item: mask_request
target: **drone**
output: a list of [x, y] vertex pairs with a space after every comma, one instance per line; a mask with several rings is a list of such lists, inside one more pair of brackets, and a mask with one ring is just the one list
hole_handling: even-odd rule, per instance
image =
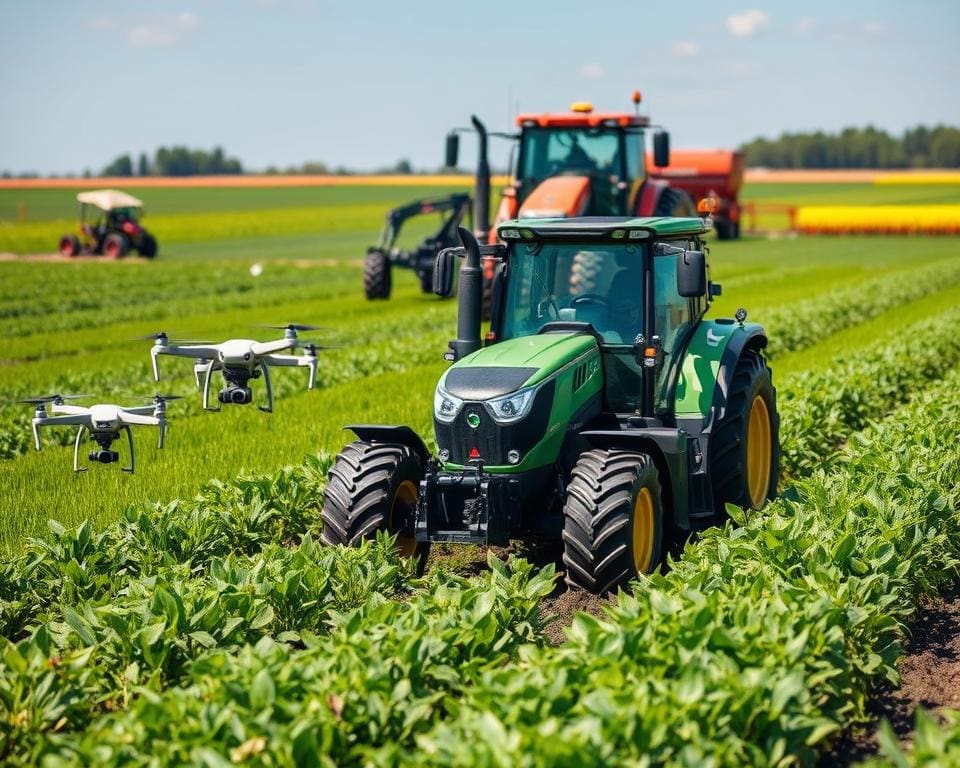
[[[110, 448], [122, 430], [127, 434], [130, 456], [130, 467], [120, 467], [125, 472], [133, 474], [135, 466], [134, 442], [130, 426], [155, 426], [159, 428], [158, 448], [163, 448], [167, 428], [166, 411], [166, 402], [180, 397], [176, 395], [153, 395], [151, 404], [137, 407], [123, 407], [112, 404], [97, 404], [87, 407], [68, 405], [64, 401], [88, 397], [88, 395], [65, 395], [55, 394], [19, 400], [35, 406], [32, 429], [36, 450], [41, 450], [40, 427], [77, 425], [78, 429], [74, 446], [74, 471], [79, 474], [89, 468], [80, 466], [80, 444], [85, 433], [100, 446], [98, 450], [89, 451], [88, 461], [104, 464], [119, 462], [120, 454]], [[49, 404], [52, 416], [46, 411]]]
[[[202, 405], [205, 410], [220, 411], [223, 404], [245, 405], [253, 401], [253, 391], [248, 385], [251, 379], [263, 378], [266, 391], [267, 404], [259, 406], [261, 411], [269, 413], [273, 411], [273, 394], [269, 367], [305, 367], [309, 369], [308, 390], [315, 387], [318, 362], [317, 350], [328, 348], [311, 343], [303, 344], [304, 355], [278, 354], [286, 350], [295, 350], [300, 344], [297, 331], [320, 330], [316, 325], [290, 324], [282, 326], [263, 326], [284, 331], [283, 338], [275, 341], [261, 342], [248, 339], [232, 339], [220, 343], [171, 341], [164, 331], [149, 337], [155, 339], [151, 354], [154, 380], [159, 381], [158, 355], [171, 355], [194, 358], [194, 372], [197, 388], [202, 390]], [[221, 371], [224, 384], [217, 394], [218, 407], [210, 407], [210, 386], [213, 372]]]

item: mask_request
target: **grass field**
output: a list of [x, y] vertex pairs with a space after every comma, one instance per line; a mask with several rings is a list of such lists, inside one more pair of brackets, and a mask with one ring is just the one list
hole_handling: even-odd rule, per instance
[[[960, 255], [954, 239], [929, 237], [822, 237], [713, 243], [711, 274], [725, 288], [710, 314], [730, 316], [741, 305], [771, 333], [770, 357], [782, 409], [785, 474], [795, 489], [790, 500], [688, 546], [672, 573], [621, 599], [608, 621], [576, 619], [567, 649], [550, 650], [535, 617], [553, 577], [516, 564], [466, 582], [438, 573], [418, 583], [383, 545], [353, 554], [316, 552], [307, 532], [315, 536], [325, 462], [350, 438], [341, 425], [353, 422], [403, 423], [429, 435], [433, 390], [455, 322], [455, 305], [420, 293], [414, 274], [396, 273], [390, 302], [364, 302], [359, 261], [381, 227], [384, 210], [420, 193], [407, 188], [336, 188], [143, 190], [162, 251], [156, 262], [0, 260], [0, 400], [52, 392], [87, 392], [117, 402], [160, 389], [188, 396], [170, 404], [168, 447], [158, 452], [153, 430], [137, 431], [138, 473], [128, 477], [111, 465], [73, 476], [71, 433], [48, 433], [39, 455], [29, 444], [30, 406], [0, 403], [0, 546], [12, 563], [0, 578], [1, 634], [21, 644], [0, 658], [0, 712], [10, 714], [0, 735], [0, 758], [57, 755], [53, 764], [116, 763], [157, 753], [170, 762], [218, 762], [205, 749], [212, 738], [236, 763], [265, 749], [276, 764], [294, 764], [331, 750], [353, 764], [473, 764], [563, 764], [576, 750], [586, 765], [650, 756], [664, 764], [772, 764], [792, 754], [804, 765], [843, 724], [863, 719], [866, 696], [891, 667], [915, 601], [956, 576], [959, 454], [954, 444], [960, 347], [952, 330], [960, 319]], [[162, 358], [159, 386], [149, 376], [149, 343], [129, 339], [157, 331], [211, 339], [263, 334], [253, 324], [312, 322], [331, 329], [310, 335], [339, 347], [322, 353], [317, 392], [306, 392], [303, 371], [277, 370], [275, 413], [233, 407], [215, 415], [200, 411], [189, 359]], [[73, 205], [72, 190], [2, 191], [0, 195], [0, 252], [49, 252]], [[764, 185], [747, 189], [748, 201], [956, 203], [957, 186]], [[29, 545], [53, 517], [73, 529]], [[54, 684], [46, 665], [55, 654], [66, 661]], [[24, 627], [49, 621], [49, 628], [25, 640]], [[595, 695], [571, 698], [558, 692], [571, 685]], [[24, 691], [63, 691], [47, 701]], [[499, 758], [482, 750], [494, 743], [504, 746]], [[26, 204], [27, 223], [16, 223], [19, 204]], [[297, 709], [313, 696], [321, 708]], [[722, 718], [711, 708], [729, 702]]]
[[[24, 535], [41, 533], [50, 517], [74, 525], [87, 517], [99, 523], [116, 518], [127, 505], [192, 495], [207, 478], [231, 478], [242, 470], [267, 471], [317, 451], [336, 451], [347, 437], [340, 426], [353, 420], [410, 423], [428, 434], [433, 383], [443, 369], [442, 352], [454, 326], [455, 304], [420, 294], [413, 274], [398, 272], [391, 301], [371, 304], [360, 299], [360, 258], [379, 230], [385, 208], [410, 198], [410, 188], [344, 187], [334, 188], [145, 190], [162, 250], [153, 264], [133, 258], [120, 262], [39, 263], [16, 261], [0, 263], [0, 390], [5, 400], [49, 392], [88, 392], [109, 401], [160, 390], [191, 396], [170, 406], [172, 429], [167, 449], [156, 451], [151, 432], [138, 433], [139, 471], [131, 478], [106, 470], [74, 477], [70, 469], [70, 432], [54, 433], [41, 454], [28, 449], [29, 406], [0, 405], [0, 453], [5, 465], [0, 502], [9, 512], [0, 523], [0, 547], [15, 548]], [[933, 238], [819, 239], [770, 242], [752, 239], [714, 245], [712, 271], [726, 289], [713, 311], [725, 315], [744, 305], [759, 322], [827, 294], [888, 277], [894, 284], [915, 270], [950, 258], [950, 241]], [[256, 334], [253, 324], [314, 322], [332, 330], [317, 337], [341, 347], [322, 353], [318, 392], [306, 392], [302, 372], [282, 370], [275, 376], [279, 399], [271, 417], [250, 409], [228, 409], [218, 415], [200, 412], [188, 360], [162, 359], [163, 380], [156, 386], [149, 375], [149, 343], [132, 343], [129, 339], [160, 330], [179, 336], [218, 339]], [[1, 190], [0, 251], [12, 249], [24, 228], [59, 229], [58, 214], [72, 206], [72, 190]], [[747, 199], [813, 199], [839, 201], [863, 198], [939, 201], [955, 187], [758, 185], [748, 191]], [[808, 368], [828, 367], [842, 348], [830, 342], [835, 332], [855, 349], [873, 343], [875, 336], [855, 337], [856, 329], [827, 327], [803, 349], [786, 355], [786, 366], [796, 357]], [[953, 296], [954, 278], [948, 278], [931, 297], [920, 296], [869, 321], [880, 333], [897, 317], [918, 315], [912, 308]], [[9, 218], [24, 199], [29, 213], [27, 225], [10, 223]], [[259, 278], [248, 271], [254, 261], [265, 266]], [[418, 238], [428, 225], [422, 221], [407, 237]]]

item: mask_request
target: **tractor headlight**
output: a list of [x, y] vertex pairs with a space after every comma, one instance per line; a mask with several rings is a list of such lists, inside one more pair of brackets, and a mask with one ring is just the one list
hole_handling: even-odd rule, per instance
[[488, 400], [484, 403], [488, 411], [495, 421], [502, 424], [515, 422], [527, 416], [532, 405], [536, 388], [530, 387], [500, 397]]
[[449, 423], [453, 421], [459, 412], [463, 404], [462, 400], [453, 396], [444, 389], [439, 383], [435, 391], [434, 404], [434, 414], [436, 419], [445, 423]]

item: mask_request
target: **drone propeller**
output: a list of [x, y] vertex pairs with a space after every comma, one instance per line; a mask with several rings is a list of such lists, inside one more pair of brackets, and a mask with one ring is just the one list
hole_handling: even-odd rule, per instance
[[69, 394], [65, 395], [55, 394], [46, 395], [19, 399], [15, 401], [20, 403], [39, 404], [44, 404], [58, 401], [82, 399], [93, 397], [93, 395], [87, 394]]
[[319, 344], [312, 342], [305, 342], [300, 345], [301, 347], [307, 354], [314, 355], [319, 351], [340, 348], [340, 345], [329, 345]]
[[149, 400], [154, 402], [161, 401], [170, 401], [174, 400], [183, 399], [184, 396], [173, 394], [167, 394], [157, 393], [151, 396], [147, 396], [143, 399]]
[[131, 338], [129, 341], [134, 342], [139, 342], [152, 340], [159, 343], [162, 340], [164, 344], [175, 345], [209, 345], [215, 343], [207, 340], [179, 338], [170, 338], [165, 332], [161, 331], [153, 334], [148, 334]]
[[291, 324], [279, 325], [272, 325], [268, 324], [255, 326], [253, 327], [281, 330], [308, 331], [322, 330], [323, 331], [330, 331], [334, 329], [309, 324], [305, 324], [289, 323]]

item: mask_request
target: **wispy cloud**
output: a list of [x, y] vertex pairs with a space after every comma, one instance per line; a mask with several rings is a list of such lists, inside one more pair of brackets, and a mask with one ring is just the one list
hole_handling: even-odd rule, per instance
[[159, 26], [145, 25], [139, 25], [130, 28], [127, 35], [128, 41], [133, 47], [164, 47], [172, 45], [176, 41], [176, 37], [169, 31]]
[[183, 11], [171, 16], [159, 17], [146, 22], [136, 24], [128, 28], [127, 37], [129, 44], [135, 47], [167, 47], [176, 44], [184, 35], [196, 31], [200, 25], [200, 18], [195, 14], [188, 11]]
[[698, 55], [700, 49], [698, 44], [696, 42], [685, 40], [674, 42], [671, 50], [674, 55], [682, 57], [693, 57]]
[[881, 36], [887, 33], [887, 27], [884, 23], [874, 20], [863, 23], [863, 31], [871, 36]]
[[740, 14], [734, 14], [728, 17], [726, 21], [726, 25], [730, 34], [736, 37], [749, 37], [754, 35], [769, 24], [770, 18], [766, 12], [759, 10], [749, 10]]
[[606, 74], [603, 66], [597, 63], [586, 63], [581, 68], [580, 73], [583, 78], [593, 80], [598, 80], [603, 78]]
[[805, 17], [798, 21], [794, 26], [794, 31], [798, 34], [806, 34], [813, 30], [817, 23], [815, 19], [811, 17]]

